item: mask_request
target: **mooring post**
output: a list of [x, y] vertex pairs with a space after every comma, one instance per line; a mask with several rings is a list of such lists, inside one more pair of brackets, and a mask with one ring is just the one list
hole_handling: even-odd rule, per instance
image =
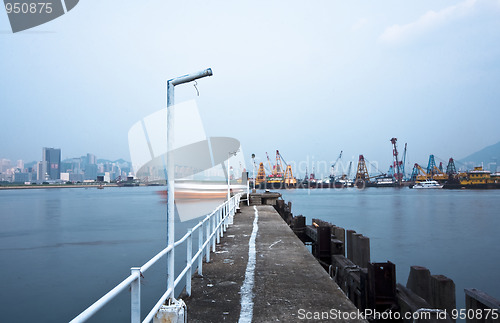
[[443, 275], [431, 275], [431, 301], [430, 303], [433, 307], [445, 310], [450, 314], [456, 307], [455, 285], [453, 280]]
[[304, 216], [300, 215], [293, 218], [292, 227], [293, 225], [293, 231], [301, 241], [305, 243], [305, 235], [306, 219]]
[[[495, 322], [499, 319], [493, 320], [493, 313], [496, 317], [500, 312], [500, 301], [480, 290], [472, 288], [473, 289], [465, 289], [465, 301], [467, 313], [471, 313], [468, 311], [473, 311], [475, 314], [478, 310], [482, 311], [482, 315], [481, 320], [477, 314], [473, 317], [467, 317], [466, 321], [467, 323], [486, 322]], [[490, 320], [484, 320], [485, 316], [489, 314]]]
[[370, 240], [368, 237], [364, 236], [359, 236], [358, 239], [357, 243], [359, 256], [359, 264], [357, 264], [361, 267], [366, 268], [370, 262]]
[[331, 264], [331, 227], [328, 225], [320, 225], [317, 229], [317, 238], [316, 245], [317, 243], [316, 252], [316, 257], [321, 260], [328, 264]]
[[362, 267], [361, 261], [359, 237], [363, 236], [361, 235], [363, 234], [355, 233], [353, 234], [352, 235], [352, 262], [361, 267]]
[[406, 287], [416, 294], [421, 297], [425, 300], [431, 305], [431, 275], [429, 269], [421, 266], [411, 266]]
[[345, 230], [342, 228], [336, 226], [332, 226], [332, 232], [336, 239], [332, 241], [333, 245], [332, 250], [332, 254], [335, 250], [334, 254], [341, 255], [345, 256]]
[[353, 235], [357, 232], [353, 230], [346, 230], [347, 254], [347, 258], [353, 262], [354, 262], [353, 255]]

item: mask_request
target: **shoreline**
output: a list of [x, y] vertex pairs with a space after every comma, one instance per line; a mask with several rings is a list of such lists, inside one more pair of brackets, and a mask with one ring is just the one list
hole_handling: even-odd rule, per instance
[[[82, 184], [73, 184], [71, 185], [40, 185], [8, 186], [0, 186], [0, 190], [6, 190], [27, 189], [44, 189], [49, 188], [47, 189], [64, 188], [96, 188], [100, 186], [99, 184], [90, 184], [86, 185]], [[120, 187], [119, 185], [113, 183], [109, 184], [103, 185], [104, 188], [109, 187]]]

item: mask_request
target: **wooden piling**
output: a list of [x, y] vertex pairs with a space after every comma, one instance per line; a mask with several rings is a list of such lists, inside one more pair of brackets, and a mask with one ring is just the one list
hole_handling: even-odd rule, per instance
[[465, 289], [465, 299], [467, 314], [470, 310], [477, 314], [480, 309], [482, 319], [478, 319], [479, 315], [475, 315], [475, 317], [468, 317], [466, 320], [467, 323], [485, 322], [489, 323], [492, 322], [498, 322], [500, 319], [494, 319], [494, 316], [500, 315], [500, 301], [485, 293], [479, 290], [475, 289]]
[[430, 299], [431, 297], [431, 277], [429, 269], [421, 266], [411, 266], [410, 271], [407, 282], [406, 287], [416, 294], [421, 297], [429, 303], [431, 303]]
[[316, 257], [320, 260], [329, 265], [331, 264], [331, 226], [323, 224], [317, 228], [317, 233], [318, 233], [317, 237], [316, 246], [315, 251], [316, 249]]
[[395, 307], [397, 303], [396, 294], [396, 268], [394, 264], [389, 261], [384, 263], [369, 263], [367, 268], [368, 272], [367, 279], [367, 306], [378, 311], [382, 312], [390, 308]]
[[306, 223], [306, 219], [304, 216], [300, 215], [299, 216], [293, 217], [292, 224], [292, 229], [293, 231], [301, 241], [305, 243], [306, 239], [305, 233]]
[[450, 313], [456, 308], [455, 284], [454, 284], [453, 280], [443, 275], [432, 275], [430, 280], [431, 284], [431, 300], [430, 304], [435, 308], [443, 309]]
[[352, 261], [357, 265], [363, 268], [367, 268], [368, 264], [370, 261], [370, 246], [369, 239], [361, 234], [354, 233], [352, 236]]
[[346, 245], [347, 251], [347, 258], [352, 261], [353, 261], [353, 235], [357, 232], [353, 230], [346, 230], [346, 239], [347, 247]]
[[331, 241], [331, 251], [332, 255], [340, 255], [345, 256], [345, 230], [342, 228], [332, 225], [331, 229], [332, 231], [333, 238]]

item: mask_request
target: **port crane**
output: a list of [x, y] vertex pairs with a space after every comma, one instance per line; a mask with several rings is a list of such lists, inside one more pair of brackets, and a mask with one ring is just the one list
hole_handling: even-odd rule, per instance
[[[366, 162], [369, 161], [365, 159], [363, 155], [359, 155], [359, 159], [358, 164], [355, 180], [355, 185], [359, 188], [363, 188], [370, 179], [373, 179], [386, 176], [386, 174], [381, 172], [375, 167], [380, 174], [379, 175], [371, 176], [368, 173]], [[374, 167], [372, 163], [372, 167]]]
[[405, 143], [404, 151], [403, 156], [401, 167], [401, 171], [403, 178], [403, 180], [405, 180], [407, 179], [405, 171], [406, 160], [407, 152], [407, 143]]
[[275, 166], [273, 170], [273, 175], [276, 177], [283, 177], [283, 166], [281, 160], [282, 159], [280, 154], [278, 150], [276, 150], [276, 162]]
[[255, 180], [255, 186], [259, 186], [261, 183], [265, 183], [266, 179], [266, 176], [264, 167], [264, 163], [262, 162], [260, 162], [258, 171], [257, 176]]
[[357, 171], [355, 179], [355, 185], [359, 188], [365, 187], [366, 182], [370, 179], [366, 165], [366, 163], [363, 155], [359, 155], [359, 159], [358, 164]]
[[278, 163], [278, 157], [280, 160], [280, 164], [281, 166], [281, 161], [285, 164], [286, 168], [284, 175], [284, 181], [285, 187], [296, 186], [297, 182], [296, 178], [293, 177], [292, 169], [291, 165], [288, 165], [283, 157], [279, 152], [278, 150], [276, 151], [277, 157], [277, 165]]
[[341, 151], [335, 162], [331, 165], [331, 171], [330, 180], [333, 181], [335, 180], [335, 167], [340, 159], [342, 158], [343, 151]]
[[428, 179], [429, 177], [429, 176], [423, 168], [417, 163], [415, 163], [414, 166], [411, 176], [410, 180], [413, 182], [420, 181], [424, 181]]
[[447, 166], [446, 173], [447, 174], [450, 176], [457, 174], [457, 171], [454, 163], [454, 159], [452, 158], [450, 158]]
[[397, 140], [398, 139], [394, 137], [389, 141], [392, 143], [393, 147], [393, 159], [394, 179], [395, 179], [398, 186], [402, 186], [403, 173], [401, 172], [401, 168], [404, 167], [402, 162], [398, 160]]
[[424, 181], [430, 179], [436, 180], [441, 182], [449, 179], [449, 175], [448, 171], [452, 172], [452, 171], [456, 172], [454, 165], [453, 159], [451, 157], [447, 168], [447, 172], [445, 174], [440, 168], [436, 166], [435, 159], [434, 155], [430, 155], [428, 165], [426, 171], [417, 163], [415, 163], [410, 180], [413, 182], [418, 181]]
[[435, 157], [432, 153], [429, 157], [429, 160], [427, 170], [427, 175], [432, 179], [439, 181], [445, 181], [448, 179], [448, 175], [443, 172], [442, 167], [442, 162], [441, 164], [441, 168], [436, 167]]
[[269, 156], [267, 152], [266, 151], [266, 155], [269, 166], [269, 172], [272, 173], [274, 168], [271, 164]]

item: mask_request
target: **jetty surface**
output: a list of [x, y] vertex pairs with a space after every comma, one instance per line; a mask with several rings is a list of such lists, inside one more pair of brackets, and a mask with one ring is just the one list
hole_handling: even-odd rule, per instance
[[[272, 205], [258, 205], [256, 206], [243, 206], [240, 213], [235, 214], [233, 225], [230, 225], [212, 257], [211, 262], [204, 264], [202, 276], [194, 275], [192, 283], [192, 297], [181, 297], [187, 304], [189, 322], [289, 322], [306, 321], [367, 322], [363, 319], [355, 318], [356, 308], [282, 219]], [[341, 318], [348, 313], [353, 314], [347, 319]]]

